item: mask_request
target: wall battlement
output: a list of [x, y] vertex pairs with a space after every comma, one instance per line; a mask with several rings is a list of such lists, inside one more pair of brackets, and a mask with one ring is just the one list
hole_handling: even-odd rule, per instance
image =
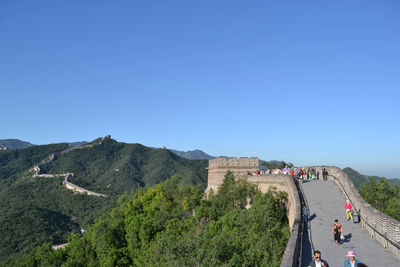
[[219, 157], [221, 158], [217, 158], [209, 160], [208, 175], [208, 185], [206, 191], [207, 192], [210, 190], [216, 191], [223, 182], [224, 176], [228, 170], [232, 171], [236, 177], [243, 177], [247, 176], [248, 172], [255, 172], [259, 167], [259, 161], [257, 157], [250, 157], [252, 158], [242, 157], [238, 158], [234, 157], [228, 157], [230, 158], [223, 157]]
[[209, 168], [217, 168], [232, 167], [253, 168], [255, 167], [258, 168], [259, 164], [258, 158], [256, 157], [246, 158], [248, 157], [239, 157], [241, 158], [231, 157], [228, 158], [224, 157], [221, 157], [210, 160], [209, 161]]

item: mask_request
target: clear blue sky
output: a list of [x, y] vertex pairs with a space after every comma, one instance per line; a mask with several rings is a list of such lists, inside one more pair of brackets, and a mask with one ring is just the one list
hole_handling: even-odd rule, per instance
[[43, 144], [67, 141], [90, 140], [109, 134], [118, 141], [184, 150], [200, 149], [211, 155], [254, 156], [267, 160], [273, 159], [290, 161], [298, 165], [324, 164], [355, 168], [363, 173], [400, 177], [400, 1], [231, 1], [6, 1], [0, 1], [0, 139], [16, 138], [36, 144]]

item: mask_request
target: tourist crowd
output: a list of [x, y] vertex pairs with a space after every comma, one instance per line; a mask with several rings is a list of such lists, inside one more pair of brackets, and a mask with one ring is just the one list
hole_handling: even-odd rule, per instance
[[[293, 168], [291, 168], [287, 166], [285, 168], [263, 169], [259, 169], [256, 171], [252, 173], [248, 170], [248, 175], [268, 175], [272, 174], [279, 175], [290, 175], [298, 179], [301, 184], [304, 180], [310, 180], [319, 179], [320, 177], [320, 172], [315, 170], [313, 167], [304, 168], [291, 167]], [[322, 174], [323, 180], [327, 180], [327, 176], [328, 174], [327, 170], [323, 167]]]

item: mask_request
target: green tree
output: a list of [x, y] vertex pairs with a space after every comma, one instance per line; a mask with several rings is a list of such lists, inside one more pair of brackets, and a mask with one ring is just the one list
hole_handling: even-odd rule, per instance
[[[131, 195], [125, 195], [118, 201], [119, 206], [97, 220], [82, 237], [78, 233], [70, 236], [66, 248], [55, 251], [51, 250], [50, 244], [37, 248], [23, 258], [21, 266], [180, 266], [220, 265], [233, 266], [279, 266], [289, 235], [289, 231], [285, 209], [287, 194], [271, 190], [264, 194], [256, 190], [255, 186], [242, 179], [235, 179], [233, 173], [228, 172], [218, 193], [205, 198], [201, 187], [181, 186], [179, 177], [173, 177], [161, 184], [145, 188]], [[12, 262], [10, 266], [19, 265]], [[252, 206], [248, 206], [251, 198]]]
[[400, 187], [395, 185], [390, 185], [385, 178], [381, 179], [377, 181], [371, 177], [368, 181], [362, 185], [359, 191], [361, 196], [369, 203], [378, 210], [387, 214], [400, 221]]

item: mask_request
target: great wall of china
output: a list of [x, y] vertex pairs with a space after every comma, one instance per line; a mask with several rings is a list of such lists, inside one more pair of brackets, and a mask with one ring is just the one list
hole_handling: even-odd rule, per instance
[[400, 258], [400, 222], [393, 218], [379, 211], [373, 207], [363, 199], [346, 173], [340, 168], [332, 166], [315, 166], [316, 171], [322, 172], [322, 168], [326, 168], [329, 174], [328, 179], [336, 184], [345, 198], [350, 200], [353, 205], [353, 209], [357, 210], [361, 216], [361, 222], [362, 228], [366, 230], [369, 233], [370, 237], [378, 242], [387, 250], [391, 252], [399, 258]]
[[[259, 169], [259, 163], [258, 158], [217, 158], [209, 161], [208, 176], [208, 183], [206, 192], [210, 190], [217, 191], [219, 186], [223, 183], [224, 176], [227, 171], [232, 171], [237, 178], [245, 178], [250, 182], [256, 184], [261, 192], [266, 192], [270, 187], [274, 187], [279, 191], [283, 191], [288, 193], [287, 213], [291, 230], [291, 234], [281, 263], [281, 267], [294, 266], [301, 266], [301, 264], [304, 222], [303, 223], [302, 206], [304, 205], [302, 191], [299, 186], [291, 176], [287, 175], [248, 175]], [[314, 169], [322, 174], [322, 168], [326, 168], [329, 174], [328, 179], [333, 182], [340, 190], [344, 198], [348, 199], [352, 202], [355, 209], [360, 212], [361, 226], [370, 234], [370, 238], [376, 240], [383, 246], [385, 250], [389, 251], [396, 257], [400, 259], [400, 222], [380, 212], [364, 201], [347, 174], [337, 167], [319, 166], [313, 166]]]
[[[74, 173], [52, 174], [41, 174], [41, 167], [49, 164], [56, 159], [56, 154], [54, 153], [49, 156], [50, 157], [46, 160], [35, 166], [31, 169], [35, 172], [32, 177], [47, 178], [64, 177], [63, 185], [69, 190], [73, 191], [75, 193], [83, 194], [100, 197], [107, 197], [107, 195], [102, 194], [91, 191], [78, 186], [68, 181], [74, 177]], [[109, 139], [112, 137], [109, 135], [103, 137], [98, 144], [91, 144], [73, 147], [66, 149], [59, 153], [61, 155], [78, 149], [91, 148], [95, 145], [102, 145], [105, 139]], [[63, 248], [69, 244], [67, 243], [52, 245], [52, 249], [54, 250], [58, 249]]]
[[[41, 174], [41, 167], [49, 164], [55, 160], [57, 155], [53, 153], [49, 157], [48, 159], [33, 167], [34, 174], [33, 177], [49, 178], [60, 177], [65, 177], [63, 183], [63, 184], [67, 189], [72, 191], [76, 193], [85, 194], [100, 197], [106, 197], [107, 195], [102, 194], [91, 191], [78, 186], [74, 184], [69, 181], [74, 177], [74, 173], [52, 174]], [[91, 148], [95, 145], [102, 145], [105, 139], [111, 139], [110, 135], [106, 135], [108, 136], [103, 137], [98, 144], [91, 144], [74, 147], [69, 148], [59, 153], [61, 155], [78, 149]]]
[[[279, 191], [283, 191], [288, 194], [287, 213], [291, 232], [281, 265], [282, 267], [291, 266], [300, 266], [301, 262], [304, 225], [302, 211], [302, 205], [304, 205], [302, 191], [299, 186], [291, 176], [287, 175], [250, 175], [259, 169], [259, 161], [257, 157], [249, 158], [217, 158], [209, 160], [207, 192], [211, 190], [218, 191], [218, 187], [223, 183], [224, 176], [228, 170], [232, 171], [237, 178], [245, 178], [250, 182], [256, 184], [258, 188], [261, 192], [266, 192], [272, 187]], [[349, 199], [353, 204], [354, 209], [360, 212], [361, 226], [369, 233], [369, 237], [375, 240], [381, 244], [385, 250], [390, 251], [395, 257], [400, 258], [400, 222], [380, 212], [364, 201], [348, 176], [339, 168], [331, 166], [314, 166], [313, 168], [318, 172], [322, 173], [322, 167], [328, 170], [328, 180], [332, 181], [339, 189], [344, 198]], [[45, 178], [61, 177], [65, 177], [63, 184], [66, 188], [74, 192], [101, 197], [105, 197], [106, 195], [90, 191], [73, 184], [69, 181], [74, 177], [74, 173], [52, 174], [41, 173], [41, 167], [49, 164], [56, 159], [57, 155], [53, 154], [47, 159], [33, 168], [35, 172], [33, 176]], [[91, 148], [95, 145], [100, 145], [111, 136], [106, 136], [97, 144], [92, 144], [68, 148], [58, 154], [65, 154], [77, 149]], [[66, 244], [52, 246], [55, 249], [66, 246]]]

